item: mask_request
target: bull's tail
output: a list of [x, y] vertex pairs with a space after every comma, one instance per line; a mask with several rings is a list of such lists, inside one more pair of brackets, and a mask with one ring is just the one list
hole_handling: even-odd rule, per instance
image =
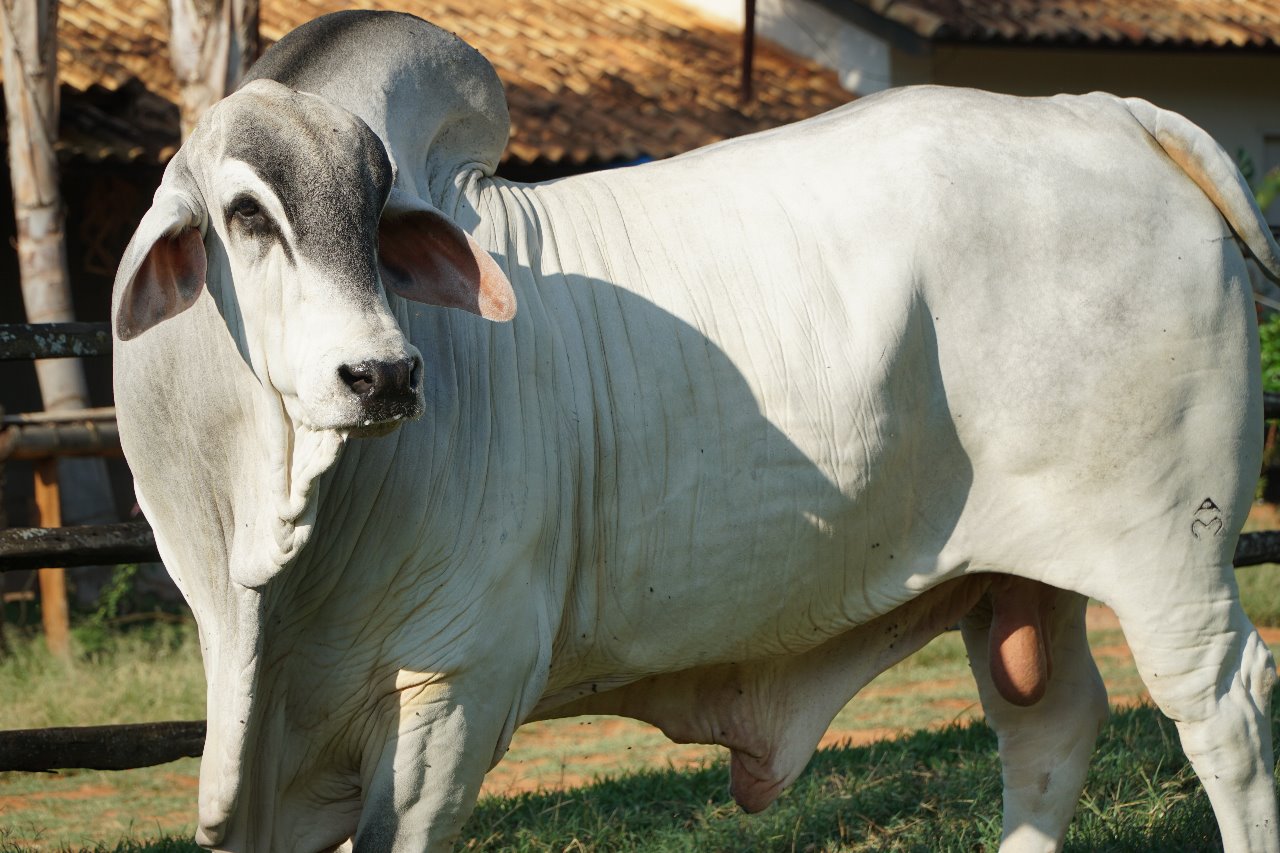
[[[1238, 168], [1221, 146], [1205, 131], [1181, 115], [1157, 107], [1142, 99], [1128, 98], [1123, 101], [1129, 111], [1174, 162], [1193, 180], [1216, 206], [1230, 227], [1269, 278], [1280, 284], [1280, 249]], [[1280, 308], [1280, 289], [1269, 287], [1268, 292], [1258, 295], [1265, 304]]]

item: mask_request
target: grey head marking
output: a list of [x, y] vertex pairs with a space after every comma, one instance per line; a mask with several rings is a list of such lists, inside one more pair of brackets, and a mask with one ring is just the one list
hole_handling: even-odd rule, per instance
[[278, 197], [294, 235], [296, 250], [315, 266], [326, 271], [340, 285], [365, 289], [372, 288], [377, 276], [376, 240], [379, 219], [393, 180], [392, 166], [381, 141], [360, 119], [313, 96], [301, 94], [264, 80], [223, 103], [236, 106], [223, 117], [227, 156], [246, 163]]

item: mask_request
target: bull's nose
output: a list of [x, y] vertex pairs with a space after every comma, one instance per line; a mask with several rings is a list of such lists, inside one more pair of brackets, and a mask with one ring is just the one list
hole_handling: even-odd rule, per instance
[[416, 395], [420, 371], [418, 358], [407, 358], [394, 361], [369, 361], [339, 366], [338, 372], [341, 379], [361, 400], [366, 405], [402, 400]]

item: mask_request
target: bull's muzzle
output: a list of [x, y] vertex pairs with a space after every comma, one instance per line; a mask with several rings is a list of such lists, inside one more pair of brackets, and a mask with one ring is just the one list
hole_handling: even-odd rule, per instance
[[373, 360], [341, 365], [338, 369], [339, 380], [359, 399], [362, 427], [376, 427], [419, 416], [422, 410], [421, 378], [423, 365], [419, 356], [389, 361]]

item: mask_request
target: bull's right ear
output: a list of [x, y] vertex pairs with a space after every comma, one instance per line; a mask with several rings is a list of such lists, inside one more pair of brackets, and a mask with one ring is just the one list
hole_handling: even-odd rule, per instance
[[152, 207], [143, 218], [125, 252], [115, 280], [113, 313], [116, 337], [124, 342], [135, 338], [157, 324], [182, 312], [193, 305], [206, 284], [207, 260], [200, 228], [201, 222], [200, 208], [189, 194], [166, 186], [172, 177], [167, 174]]
[[493, 321], [510, 321], [516, 313], [516, 298], [511, 284], [498, 264], [472, 237], [437, 210], [397, 189], [393, 189], [379, 223], [379, 250], [380, 274], [385, 287], [405, 299], [426, 304], [461, 309]]

